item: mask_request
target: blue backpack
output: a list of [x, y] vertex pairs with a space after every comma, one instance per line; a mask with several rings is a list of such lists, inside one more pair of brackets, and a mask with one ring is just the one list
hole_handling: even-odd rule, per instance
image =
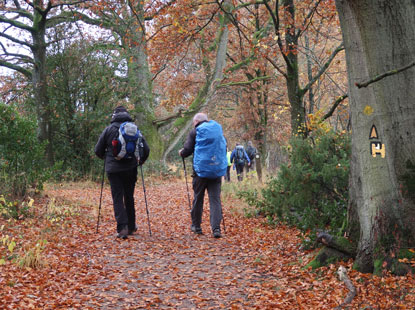
[[125, 122], [120, 125], [119, 130], [119, 134], [117, 138], [112, 141], [113, 151], [113, 155], [117, 160], [133, 158], [134, 157], [139, 161], [142, 156], [142, 151], [144, 146], [142, 140], [142, 135], [139, 129], [134, 123], [130, 122]]
[[244, 165], [246, 160], [245, 157], [244, 150], [243, 146], [240, 145], [236, 147], [235, 158], [235, 163], [238, 165]]
[[224, 137], [221, 125], [211, 119], [209, 122], [205, 122], [196, 127], [196, 141], [193, 160], [194, 170], [199, 177], [212, 179], [225, 176], [228, 164], [226, 149], [226, 141]]

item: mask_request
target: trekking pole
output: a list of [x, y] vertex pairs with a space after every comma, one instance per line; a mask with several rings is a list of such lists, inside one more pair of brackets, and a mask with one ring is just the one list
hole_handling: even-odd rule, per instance
[[224, 231], [226, 233], [225, 219], [224, 218], [223, 209], [221, 205], [222, 219]]
[[148, 221], [149, 231], [150, 236], [152, 235], [151, 230], [149, 217], [149, 213], [148, 208], [146, 196], [146, 191], [144, 183], [144, 179], [142, 165], [140, 165], [141, 173], [142, 178], [143, 190], [145, 201], [147, 217]]
[[187, 179], [187, 175], [185, 162], [185, 158], [183, 157], [182, 157], [184, 169], [185, 178], [186, 182], [187, 194], [188, 198], [189, 208], [191, 211], [191, 204], [189, 191]]
[[103, 188], [105, 172], [105, 157], [104, 159], [103, 171], [102, 175], [101, 190], [100, 195], [99, 210], [97, 222], [96, 233], [98, 233], [99, 224], [100, 218], [101, 207], [102, 199]]

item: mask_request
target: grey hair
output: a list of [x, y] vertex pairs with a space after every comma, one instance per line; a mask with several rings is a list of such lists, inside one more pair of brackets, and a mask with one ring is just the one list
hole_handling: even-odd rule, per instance
[[199, 123], [203, 121], [207, 121], [208, 119], [207, 115], [204, 113], [197, 113], [193, 118], [193, 122], [195, 122]]

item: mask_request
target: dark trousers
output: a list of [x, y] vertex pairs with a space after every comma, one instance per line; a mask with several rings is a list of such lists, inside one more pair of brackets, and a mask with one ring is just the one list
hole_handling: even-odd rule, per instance
[[202, 221], [203, 207], [204, 198], [205, 190], [207, 189], [209, 199], [210, 211], [210, 224], [213, 232], [216, 229], [220, 229], [220, 223], [222, 219], [222, 211], [220, 195], [221, 193], [221, 177], [215, 179], [211, 179], [201, 178], [194, 175], [192, 183], [194, 192], [194, 196], [193, 205], [191, 212], [192, 224], [197, 227], [200, 227]]
[[107, 173], [110, 184], [113, 202], [114, 213], [117, 224], [117, 232], [119, 232], [128, 225], [128, 229], [133, 230], [135, 229], [135, 217], [134, 194], [135, 184], [137, 180], [137, 168], [135, 168], [130, 170], [121, 172], [113, 173]]
[[238, 165], [240, 164], [236, 164], [236, 166], [235, 164], [236, 170], [238, 181], [242, 181], [243, 180], [243, 176], [244, 164]]
[[225, 180], [228, 182], [230, 182], [230, 174], [231, 166], [228, 166], [227, 169], [225, 177]]
[[249, 167], [247, 163], [246, 165], [246, 172], [249, 173], [251, 171], [255, 171], [256, 165], [255, 158], [254, 158], [250, 160], [250, 164]]

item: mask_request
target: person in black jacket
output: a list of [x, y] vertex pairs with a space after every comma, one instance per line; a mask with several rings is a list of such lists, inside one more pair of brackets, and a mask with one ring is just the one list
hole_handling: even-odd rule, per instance
[[251, 171], [255, 171], [256, 157], [258, 153], [257, 154], [257, 150], [253, 145], [252, 141], [248, 141], [248, 144], [246, 148], [246, 152], [250, 160], [250, 164], [249, 166], [246, 162], [246, 170], [247, 174]]
[[123, 106], [119, 106], [114, 111], [111, 121], [111, 125], [105, 128], [100, 136], [95, 148], [95, 154], [100, 158], [105, 160], [105, 169], [110, 183], [115, 217], [117, 224], [117, 237], [124, 239], [129, 235], [133, 234], [137, 229], [135, 216], [134, 195], [135, 184], [137, 180], [137, 166], [141, 165], [145, 162], [149, 155], [150, 149], [143, 136], [143, 152], [138, 162], [135, 157], [117, 160], [114, 156], [113, 149], [113, 140], [116, 140], [119, 135], [119, 127], [124, 122], [132, 122], [132, 119], [127, 110]]
[[[194, 170], [192, 175], [193, 179], [192, 184], [194, 193], [194, 197], [192, 205], [191, 214], [192, 223], [191, 227], [191, 231], [197, 234], [202, 234], [201, 224], [202, 220], [203, 206], [205, 190], [207, 189], [209, 198], [210, 210], [210, 221], [213, 237], [218, 238], [222, 237], [220, 228], [220, 224], [222, 219], [222, 209], [220, 196], [221, 194], [221, 185], [222, 177], [211, 179], [199, 177]], [[194, 153], [196, 144], [196, 135], [197, 133], [196, 128], [203, 123], [208, 121], [207, 115], [204, 113], [197, 113], [193, 119], [194, 128], [189, 133], [183, 147], [179, 152], [179, 155], [184, 158], [189, 156]]]

